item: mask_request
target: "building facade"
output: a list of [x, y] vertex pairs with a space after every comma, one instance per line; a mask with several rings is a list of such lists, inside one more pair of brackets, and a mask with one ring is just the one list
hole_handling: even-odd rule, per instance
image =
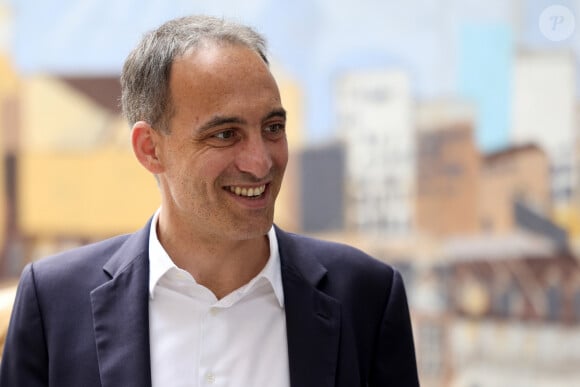
[[408, 235], [414, 228], [414, 217], [416, 169], [415, 133], [413, 121], [413, 107], [409, 77], [405, 72], [396, 70], [378, 70], [345, 73], [337, 82], [336, 103], [337, 109], [338, 131], [346, 146], [347, 214], [347, 226], [352, 229], [392, 236]]
[[417, 185], [416, 224], [418, 232], [440, 237], [455, 235], [469, 235], [478, 231], [478, 210], [480, 171], [480, 155], [475, 143], [473, 123], [473, 113], [470, 106], [456, 101], [439, 101], [420, 105], [417, 114]]

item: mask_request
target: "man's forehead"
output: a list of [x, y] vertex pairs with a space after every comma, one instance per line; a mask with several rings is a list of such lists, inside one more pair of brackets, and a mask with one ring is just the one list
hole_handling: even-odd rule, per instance
[[207, 91], [211, 86], [223, 89], [233, 89], [241, 87], [251, 88], [255, 85], [277, 87], [277, 83], [273, 77], [267, 64], [257, 52], [245, 46], [233, 44], [209, 44], [190, 51], [175, 60], [171, 69], [170, 80], [171, 88], [193, 87], [197, 90]]
[[242, 53], [250, 57], [254, 57], [267, 68], [268, 64], [263, 58], [260, 53], [251, 47], [241, 43], [205, 39], [196, 43], [183, 52], [182, 54], [175, 58], [174, 63], [178, 62], [185, 63], [196, 63], [200, 65], [207, 63], [212, 64], [216, 62], [223, 62], [226, 64], [236, 65], [223, 59], [241, 55]]

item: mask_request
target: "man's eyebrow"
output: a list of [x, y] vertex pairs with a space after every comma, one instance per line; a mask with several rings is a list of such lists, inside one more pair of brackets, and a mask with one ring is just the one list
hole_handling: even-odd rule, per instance
[[215, 116], [198, 128], [198, 133], [202, 133], [213, 128], [226, 124], [245, 124], [246, 121], [238, 117], [234, 116]]
[[280, 109], [275, 109], [273, 110], [268, 114], [264, 117], [264, 121], [265, 121], [269, 119], [277, 117], [277, 118], [281, 118], [286, 119], [286, 114], [287, 116], [286, 110], [282, 108], [278, 108]]

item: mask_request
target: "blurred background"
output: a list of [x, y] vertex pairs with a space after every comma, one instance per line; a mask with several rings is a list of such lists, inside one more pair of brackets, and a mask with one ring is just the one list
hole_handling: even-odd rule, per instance
[[4, 335], [18, 277], [25, 264], [46, 255], [142, 227], [160, 204], [155, 181], [135, 160], [129, 145], [129, 129], [120, 115], [118, 79], [124, 58], [145, 32], [174, 17], [201, 12], [247, 22], [268, 37], [272, 64], [289, 117], [291, 160], [278, 204], [276, 222], [285, 229], [352, 244], [399, 268], [407, 283], [422, 385], [464, 387], [577, 386], [580, 379], [580, 105], [579, 55], [580, 51], [580, 1], [514, 0], [410, 0], [402, 3], [373, 0], [247, 0], [242, 2], [231, 0], [60, 0], [41, 2], [30, 0], [0, 0], [0, 336]]

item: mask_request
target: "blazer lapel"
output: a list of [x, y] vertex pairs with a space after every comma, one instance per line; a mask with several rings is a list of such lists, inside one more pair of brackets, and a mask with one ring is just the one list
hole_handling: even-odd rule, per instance
[[148, 303], [148, 287], [149, 267], [147, 241], [149, 227], [148, 226], [136, 234], [132, 235], [107, 263], [103, 269], [113, 278], [91, 292], [93, 319], [101, 382], [103, 387], [125, 386], [123, 387], [151, 387]]
[[326, 276], [326, 269], [314, 259], [310, 257], [307, 251], [299, 251], [300, 247], [295, 244], [287, 234], [277, 229], [277, 234], [280, 252], [286, 314], [289, 360], [291, 387], [328, 387], [335, 386], [335, 380], [339, 348], [341, 320], [340, 315], [340, 302], [317, 289], [317, 285]]

